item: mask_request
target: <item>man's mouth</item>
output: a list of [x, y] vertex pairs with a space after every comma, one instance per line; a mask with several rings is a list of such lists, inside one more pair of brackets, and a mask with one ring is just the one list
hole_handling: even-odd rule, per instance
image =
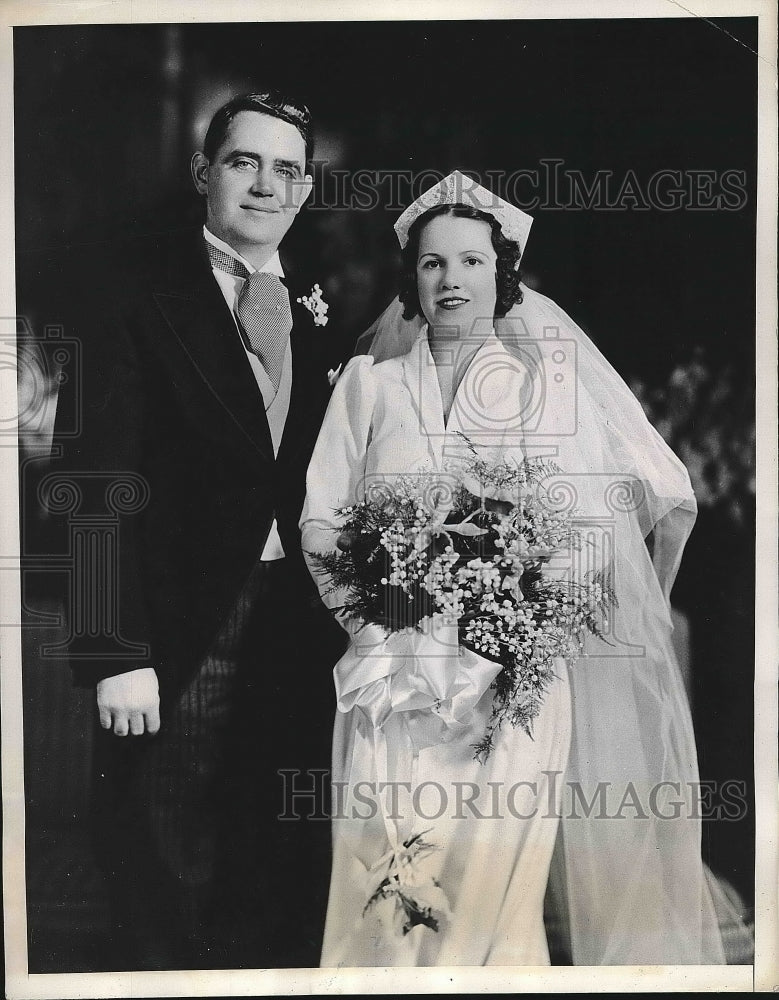
[[458, 296], [448, 296], [437, 301], [437, 306], [448, 310], [452, 310], [456, 309], [470, 301], [469, 299]]
[[241, 207], [248, 210], [258, 212], [272, 214], [277, 214], [278, 210], [276, 209], [263, 206], [253, 205], [242, 205]]

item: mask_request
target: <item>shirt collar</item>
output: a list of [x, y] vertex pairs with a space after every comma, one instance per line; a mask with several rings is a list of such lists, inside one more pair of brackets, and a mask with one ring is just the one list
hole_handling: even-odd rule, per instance
[[261, 268], [257, 269], [253, 265], [234, 250], [233, 248], [210, 232], [204, 224], [203, 229], [203, 235], [206, 240], [218, 249], [239, 261], [242, 265], [246, 267], [250, 274], [258, 270], [263, 273], [274, 274], [280, 278], [284, 278], [284, 272], [281, 263], [278, 251], [274, 252], [272, 256]]

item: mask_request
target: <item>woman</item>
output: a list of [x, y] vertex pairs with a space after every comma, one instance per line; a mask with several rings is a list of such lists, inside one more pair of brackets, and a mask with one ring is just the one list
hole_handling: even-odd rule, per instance
[[[579, 329], [552, 302], [520, 285], [519, 264], [530, 218], [455, 172], [409, 207], [395, 225], [403, 250], [402, 317], [397, 302], [376, 322], [369, 355], [352, 359], [338, 382], [309, 469], [307, 499], [301, 522], [305, 552], [334, 551], [341, 523], [334, 512], [403, 474], [448, 475], [472, 442], [484, 456], [511, 459], [549, 455], [564, 473], [556, 492], [574, 508], [589, 537], [587, 568], [610, 568], [619, 605], [607, 641], [593, 639], [571, 670], [560, 662], [530, 736], [504, 725], [486, 762], [475, 761], [473, 746], [485, 732], [498, 665], [458, 646], [455, 630], [435, 615], [428, 630], [387, 636], [380, 628], [340, 618], [353, 643], [334, 669], [339, 708], [334, 732], [334, 859], [322, 965], [548, 965], [543, 909], [547, 887], [576, 964], [718, 963], [724, 961], [709, 884], [699, 857], [700, 829], [693, 802], [697, 768], [689, 712], [670, 642], [668, 595], [696, 509], [686, 471], [648, 424], [623, 382]], [[436, 920], [404, 923], [397, 896], [380, 892], [388, 870]], [[332, 593], [311, 562], [324, 602], [337, 609], [344, 594]]]

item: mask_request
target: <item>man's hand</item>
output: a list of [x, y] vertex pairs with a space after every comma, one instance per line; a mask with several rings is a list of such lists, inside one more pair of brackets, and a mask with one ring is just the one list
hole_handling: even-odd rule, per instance
[[160, 727], [159, 700], [159, 687], [156, 673], [152, 667], [133, 670], [103, 679], [97, 685], [96, 693], [101, 727], [107, 730], [112, 728], [117, 736], [150, 734], [157, 733]]

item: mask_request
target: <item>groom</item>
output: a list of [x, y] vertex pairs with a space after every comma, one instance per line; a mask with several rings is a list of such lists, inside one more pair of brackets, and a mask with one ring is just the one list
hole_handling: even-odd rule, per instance
[[[306, 469], [330, 392], [328, 338], [310, 284], [299, 287], [277, 251], [312, 188], [310, 115], [306, 107], [272, 91], [236, 97], [217, 112], [191, 165], [193, 180], [206, 205], [204, 228], [146, 239], [78, 269], [84, 285], [73, 289], [71, 327], [83, 346], [82, 431], [60, 467], [79, 484], [127, 479], [140, 484], [141, 509], [118, 518], [114, 641], [103, 661], [76, 634], [85, 612], [72, 600], [70, 657], [78, 683], [94, 685], [100, 725], [95, 752], [94, 843], [109, 885], [114, 921], [114, 969], [317, 966], [329, 875], [329, 827], [326, 802], [299, 794], [290, 809], [290, 792], [312, 788], [318, 771], [329, 769], [332, 715], [331, 668], [340, 653], [341, 633], [322, 606], [303, 561], [297, 525], [304, 497]], [[81, 595], [100, 597], [106, 568], [83, 564]]]

